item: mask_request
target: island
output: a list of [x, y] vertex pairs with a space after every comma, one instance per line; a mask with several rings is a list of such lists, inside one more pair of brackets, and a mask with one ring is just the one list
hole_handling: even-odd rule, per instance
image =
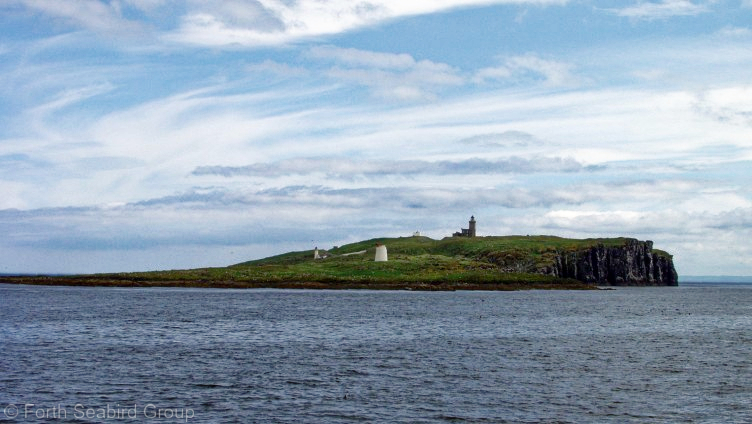
[[409, 237], [377, 238], [326, 249], [315, 248], [278, 255], [226, 267], [144, 272], [57, 276], [0, 276], [0, 283], [97, 286], [251, 288], [437, 290], [592, 289], [605, 286], [678, 286], [678, 277], [670, 253], [653, 248], [653, 242], [626, 238], [573, 239], [553, 236], [499, 236], [477, 237], [472, 220], [470, 228], [453, 236], [437, 240], [415, 234]]

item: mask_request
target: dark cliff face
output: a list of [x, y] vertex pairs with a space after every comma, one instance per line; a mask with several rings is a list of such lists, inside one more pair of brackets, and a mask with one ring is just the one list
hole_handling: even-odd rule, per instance
[[542, 271], [548, 274], [564, 278], [572, 278], [588, 283], [600, 285], [627, 286], [678, 286], [678, 277], [671, 258], [652, 251], [653, 242], [649, 241], [639, 241], [635, 239], [627, 239], [622, 247], [607, 247], [600, 244], [585, 250], [573, 252], [561, 253], [557, 256], [553, 266]]

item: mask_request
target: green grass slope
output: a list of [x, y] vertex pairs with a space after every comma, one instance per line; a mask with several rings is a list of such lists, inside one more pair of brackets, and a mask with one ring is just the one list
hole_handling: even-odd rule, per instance
[[[366, 250], [366, 254], [359, 256], [362, 260], [373, 261], [376, 243], [385, 244], [388, 248], [390, 261], [397, 261], [419, 263], [422, 256], [462, 259], [466, 261], [477, 262], [474, 266], [487, 266], [489, 261], [496, 263], [528, 263], [526, 271], [534, 272], [542, 267], [550, 264], [554, 256], [562, 252], [582, 250], [600, 244], [607, 246], [622, 246], [626, 238], [594, 239], [570, 239], [552, 236], [504, 236], [502, 237], [477, 237], [473, 238], [453, 237], [436, 240], [424, 237], [376, 238], [334, 248], [328, 251], [333, 257], [326, 259], [331, 262], [342, 261], [350, 262], [355, 258], [338, 256], [345, 254]], [[300, 252], [294, 252], [239, 264], [231, 268], [238, 268], [262, 265], [292, 265], [309, 263], [313, 256], [312, 249]]]

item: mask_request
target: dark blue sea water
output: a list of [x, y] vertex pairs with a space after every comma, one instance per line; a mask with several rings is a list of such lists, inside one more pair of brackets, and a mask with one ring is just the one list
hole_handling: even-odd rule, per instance
[[307, 423], [382, 422], [665, 423], [752, 423], [752, 286], [689, 285], [676, 288], [625, 288], [604, 291], [424, 292], [240, 290], [48, 287], [0, 285], [0, 421], [21, 422], [258, 422]]

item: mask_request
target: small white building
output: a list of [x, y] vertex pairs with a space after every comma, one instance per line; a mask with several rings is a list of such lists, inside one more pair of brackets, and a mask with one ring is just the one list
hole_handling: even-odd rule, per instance
[[378, 243], [377, 242], [374, 261], [379, 262], [384, 262], [388, 261], [387, 250], [386, 246], [382, 244]]

